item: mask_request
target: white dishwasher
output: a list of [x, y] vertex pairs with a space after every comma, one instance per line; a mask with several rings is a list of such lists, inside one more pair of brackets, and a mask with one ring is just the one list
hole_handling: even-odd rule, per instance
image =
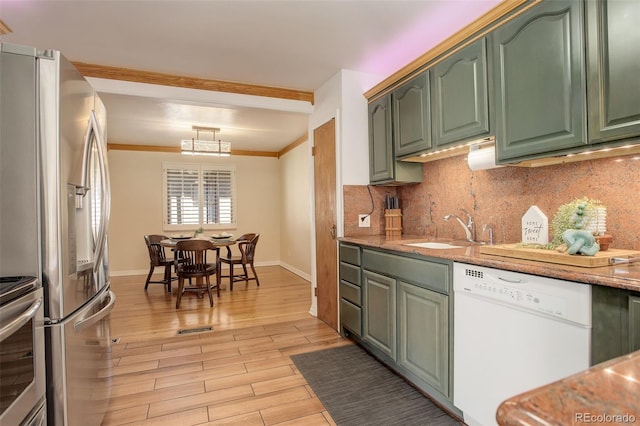
[[591, 286], [584, 284], [459, 263], [454, 263], [454, 405], [463, 411], [465, 422], [469, 425], [489, 426], [497, 424], [495, 413], [501, 402], [515, 395], [560, 379], [588, 368], [590, 359], [591, 319]]

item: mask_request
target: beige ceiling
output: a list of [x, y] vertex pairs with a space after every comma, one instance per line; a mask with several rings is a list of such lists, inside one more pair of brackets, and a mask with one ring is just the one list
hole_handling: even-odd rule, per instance
[[[342, 69], [367, 73], [373, 85], [398, 70], [498, 4], [501, 0], [251, 0], [220, 1], [216, 0], [0, 0], [0, 19], [13, 31], [1, 37], [1, 41], [61, 50], [71, 61], [203, 78], [301, 90], [313, 92]], [[279, 151], [307, 132], [308, 115], [314, 107], [308, 102], [287, 100], [97, 79], [90, 79], [103, 98], [108, 110], [108, 133], [110, 143], [178, 146], [180, 140], [193, 137], [192, 125], [220, 127], [219, 137], [232, 143], [235, 150]]]

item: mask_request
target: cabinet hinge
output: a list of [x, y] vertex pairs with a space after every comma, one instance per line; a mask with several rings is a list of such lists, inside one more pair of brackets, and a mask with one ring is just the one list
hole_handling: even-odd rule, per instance
[[318, 289], [316, 286], [314, 289], [314, 296], [317, 297], [318, 295]]
[[315, 146], [313, 146], [312, 149], [312, 156], [315, 156]]

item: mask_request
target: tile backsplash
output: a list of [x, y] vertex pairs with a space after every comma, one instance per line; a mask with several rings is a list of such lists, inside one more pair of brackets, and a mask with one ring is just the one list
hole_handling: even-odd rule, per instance
[[[401, 201], [403, 234], [430, 237], [464, 239], [464, 231], [456, 221], [444, 221], [443, 217], [454, 212], [464, 217], [458, 209], [463, 208], [471, 212], [476, 224], [476, 240], [488, 241], [488, 232], [483, 232], [483, 225], [491, 225], [494, 230], [494, 243], [512, 243], [521, 241], [521, 218], [531, 205], [537, 205], [549, 219], [549, 226], [560, 205], [584, 196], [602, 201], [607, 208], [607, 233], [613, 236], [612, 248], [640, 249], [640, 156], [633, 155], [533, 168], [527, 168], [512, 166], [472, 172], [467, 165], [466, 155], [430, 162], [423, 165], [424, 180], [420, 184], [398, 187], [362, 186], [344, 186], [344, 236], [358, 236], [384, 234], [384, 194], [398, 195]], [[358, 227], [358, 214], [371, 212], [373, 206], [370, 229]]]

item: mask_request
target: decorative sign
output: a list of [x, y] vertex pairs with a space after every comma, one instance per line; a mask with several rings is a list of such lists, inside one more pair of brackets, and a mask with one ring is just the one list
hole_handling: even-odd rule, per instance
[[537, 244], [547, 244], [549, 232], [548, 229], [548, 217], [535, 205], [529, 208], [522, 218], [522, 243]]

